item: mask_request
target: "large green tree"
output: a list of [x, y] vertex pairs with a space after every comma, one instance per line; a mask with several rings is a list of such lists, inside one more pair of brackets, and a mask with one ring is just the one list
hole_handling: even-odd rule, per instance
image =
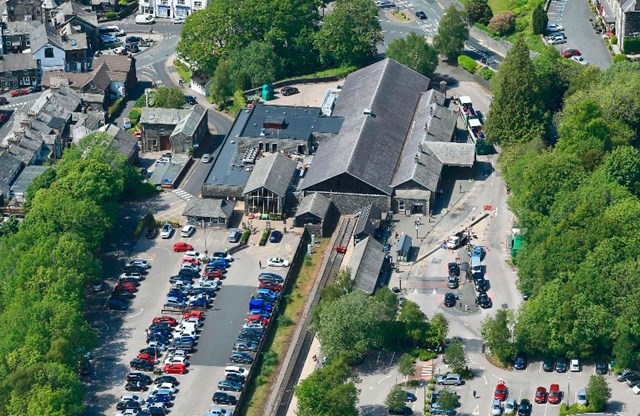
[[447, 347], [445, 351], [445, 356], [447, 362], [454, 372], [460, 373], [466, 369], [468, 362], [468, 357], [462, 343], [458, 340], [453, 340]]
[[385, 405], [390, 409], [397, 410], [401, 410], [405, 407], [406, 393], [398, 386], [394, 386], [391, 390], [387, 396], [385, 400]]
[[387, 57], [391, 58], [408, 67], [430, 78], [438, 63], [438, 54], [436, 50], [426, 42], [424, 37], [412, 32], [405, 38], [394, 39], [389, 45], [387, 51]]
[[453, 61], [461, 54], [464, 48], [464, 44], [467, 40], [469, 35], [469, 30], [465, 22], [464, 13], [452, 5], [447, 8], [438, 26], [438, 33], [434, 38], [434, 44], [437, 50], [449, 60]]
[[154, 102], [154, 107], [167, 108], [174, 108], [179, 109], [184, 107], [185, 101], [185, 95], [179, 87], [175, 86], [164, 86], [157, 89], [155, 93], [153, 98]]
[[606, 379], [602, 375], [596, 374], [590, 376], [589, 382], [587, 388], [587, 396], [592, 410], [596, 412], [600, 412], [604, 410], [607, 402], [611, 397], [611, 389], [608, 385]]
[[513, 325], [513, 321], [511, 312], [504, 309], [499, 309], [494, 317], [487, 317], [482, 324], [481, 333], [484, 340], [487, 341], [493, 355], [501, 362], [507, 364], [513, 358], [514, 350], [512, 340], [512, 333], [511, 329]]
[[217, 66], [214, 73], [211, 91], [211, 95], [214, 101], [219, 104], [223, 103], [226, 100], [233, 96], [235, 83], [230, 64], [226, 61], [222, 61]]
[[504, 144], [529, 141], [544, 136], [547, 120], [546, 111], [536, 75], [529, 54], [529, 50], [523, 39], [518, 39], [508, 53], [500, 68], [492, 80], [493, 99], [485, 127], [488, 140], [493, 143]]
[[264, 42], [253, 41], [243, 48], [234, 50], [230, 53], [229, 57], [234, 74], [242, 73], [247, 75], [251, 81], [252, 86], [256, 87], [266, 83], [270, 83], [275, 81], [282, 75], [281, 60], [276, 53], [275, 49], [270, 43]]
[[316, 38], [316, 45], [319, 51], [321, 62], [327, 66], [337, 65], [342, 66], [360, 66], [370, 63], [375, 56], [378, 43], [382, 42], [381, 28], [378, 18], [378, 8], [372, 0], [336, 0], [333, 12], [325, 16], [324, 22]]
[[544, 9], [542, 4], [540, 4], [532, 11], [532, 29], [534, 34], [545, 34], [548, 22], [548, 18], [545, 10]]
[[486, 0], [468, 0], [464, 2], [467, 20], [471, 26], [476, 23], [480, 23], [487, 26], [489, 22], [493, 16], [493, 13], [491, 8]]

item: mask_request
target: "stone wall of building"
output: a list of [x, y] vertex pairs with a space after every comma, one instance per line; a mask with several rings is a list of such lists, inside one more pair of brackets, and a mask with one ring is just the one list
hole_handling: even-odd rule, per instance
[[332, 200], [340, 215], [350, 215], [356, 213], [366, 206], [372, 204], [378, 207], [384, 215], [386, 213], [391, 209], [391, 197], [384, 195], [360, 194], [332, 193], [326, 192], [318, 192]]

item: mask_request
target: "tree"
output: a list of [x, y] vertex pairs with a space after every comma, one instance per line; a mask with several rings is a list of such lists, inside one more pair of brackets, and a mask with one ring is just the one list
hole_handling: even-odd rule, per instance
[[451, 61], [455, 60], [460, 55], [469, 36], [469, 30], [465, 23], [463, 12], [459, 11], [455, 6], [451, 6], [446, 9], [438, 27], [438, 33], [434, 38], [434, 44], [437, 50]]
[[358, 392], [353, 382], [347, 382], [352, 375], [352, 371], [343, 357], [336, 357], [323, 367], [315, 371], [311, 375], [300, 382], [295, 388], [298, 404], [297, 414], [301, 416], [328, 416], [337, 415], [358, 416], [358, 411], [356, 407]]
[[544, 9], [542, 4], [539, 4], [532, 13], [532, 29], [534, 34], [545, 34], [548, 22], [548, 17]]
[[394, 321], [397, 315], [398, 301], [397, 295], [392, 292], [389, 288], [385, 286], [376, 290], [375, 294], [373, 296], [375, 300], [379, 302], [382, 308], [379, 312], [382, 316], [385, 321]]
[[456, 393], [449, 389], [445, 388], [439, 392], [438, 398], [438, 402], [443, 409], [454, 409], [459, 406], [458, 397]]
[[612, 151], [606, 158], [604, 162], [604, 168], [607, 174], [610, 178], [626, 188], [632, 193], [636, 195], [640, 195], [640, 154], [633, 146], [619, 146]]
[[414, 345], [422, 344], [427, 338], [429, 331], [429, 326], [426, 320], [426, 315], [421, 311], [419, 306], [414, 302], [407, 300], [402, 306], [398, 319], [401, 322], [405, 324], [406, 335], [413, 340]]
[[154, 96], [154, 106], [161, 108], [174, 108], [178, 109], [183, 108], [185, 102], [185, 98], [184, 94], [180, 88], [176, 86], [166, 87], [168, 86], [164, 86], [157, 89]]
[[402, 376], [408, 377], [414, 374], [415, 368], [415, 359], [412, 355], [405, 353], [400, 358], [398, 365], [398, 371]]
[[600, 412], [604, 410], [608, 401], [611, 397], [611, 389], [608, 385], [606, 380], [601, 374], [595, 374], [590, 376], [589, 382], [587, 388], [587, 396], [592, 410], [596, 412]]
[[443, 314], [438, 313], [433, 316], [430, 321], [429, 328], [429, 332], [426, 341], [428, 346], [434, 347], [442, 345], [444, 342], [448, 333], [449, 324]]
[[266, 42], [253, 41], [244, 48], [235, 50], [230, 53], [229, 57], [234, 73], [244, 73], [250, 78], [252, 87], [256, 87], [266, 83], [271, 83], [278, 79], [282, 74], [281, 61], [272, 45]]
[[482, 322], [481, 333], [483, 338], [488, 344], [494, 357], [495, 357], [503, 363], [508, 363], [513, 355], [512, 333], [510, 328], [512, 324], [512, 315], [508, 310], [500, 309], [494, 317], [488, 317]]
[[387, 52], [387, 57], [391, 58], [408, 67], [428, 77], [431, 77], [438, 63], [438, 54], [436, 50], [427, 43], [424, 37], [412, 32], [405, 38], [394, 39], [389, 45]]
[[385, 319], [379, 312], [383, 306], [379, 302], [360, 291], [356, 291], [347, 294], [332, 302], [323, 306], [314, 325], [318, 333], [319, 338], [328, 357], [332, 358], [342, 353], [350, 361], [355, 361], [360, 359], [368, 352], [382, 344], [382, 335], [379, 330], [381, 324]]
[[462, 344], [459, 340], [453, 340], [447, 347], [445, 351], [445, 356], [447, 362], [454, 372], [459, 373], [466, 370], [468, 363], [468, 358]]
[[488, 25], [489, 29], [496, 33], [500, 35], [505, 35], [510, 33], [515, 30], [516, 18], [515, 13], [509, 10], [507, 11], [501, 12], [492, 17]]
[[492, 80], [493, 99], [486, 123], [485, 128], [487, 138], [491, 143], [508, 144], [518, 142], [527, 142], [543, 136], [547, 119], [537, 79], [529, 55], [529, 50], [521, 37], [515, 43], [508, 53], [500, 68]]
[[491, 8], [486, 0], [467, 0], [465, 3], [465, 9], [467, 20], [471, 26], [476, 23], [480, 23], [483, 25], [487, 25], [493, 16], [493, 13]]
[[361, 66], [370, 63], [376, 54], [377, 44], [382, 41], [381, 28], [378, 18], [378, 9], [374, 2], [367, 0], [336, 0], [333, 12], [324, 18], [324, 23], [317, 34], [315, 44], [319, 51], [321, 62], [326, 66], [332, 66], [336, 65], [343, 66]]
[[389, 410], [390, 409], [399, 410], [404, 408], [405, 405], [406, 393], [397, 385], [392, 388], [390, 392], [387, 396], [385, 400], [385, 404]]
[[229, 98], [233, 96], [234, 90], [234, 81], [232, 71], [230, 65], [227, 61], [221, 61], [216, 68], [213, 77], [213, 83], [211, 91], [211, 96], [216, 103], [221, 104]]

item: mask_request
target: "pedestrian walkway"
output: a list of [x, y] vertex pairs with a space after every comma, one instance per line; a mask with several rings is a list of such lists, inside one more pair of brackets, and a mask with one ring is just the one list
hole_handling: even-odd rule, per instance
[[424, 362], [421, 365], [420, 374], [420, 378], [427, 381], [432, 379], [433, 377], [434, 371], [433, 360], [428, 360], [430, 361]]
[[195, 198], [195, 196], [179, 188], [176, 189], [172, 192], [182, 199], [186, 201], [188, 201], [191, 199]]
[[[314, 338], [310, 348], [309, 354], [307, 356], [299, 379], [298, 384], [303, 380], [307, 378], [314, 370], [320, 366], [317, 359], [320, 355], [320, 344], [318, 339], [316, 335]], [[297, 396], [294, 394], [291, 401], [287, 411], [287, 416], [295, 416], [297, 412]], [[314, 361], [314, 357], [316, 358]]]

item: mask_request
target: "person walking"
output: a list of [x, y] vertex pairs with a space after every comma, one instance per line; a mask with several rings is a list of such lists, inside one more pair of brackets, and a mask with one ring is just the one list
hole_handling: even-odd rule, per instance
[[260, 259], [259, 262], [259, 268], [262, 269], [262, 264]]
[[476, 390], [473, 390], [473, 397], [476, 398], [477, 397], [477, 393]]

